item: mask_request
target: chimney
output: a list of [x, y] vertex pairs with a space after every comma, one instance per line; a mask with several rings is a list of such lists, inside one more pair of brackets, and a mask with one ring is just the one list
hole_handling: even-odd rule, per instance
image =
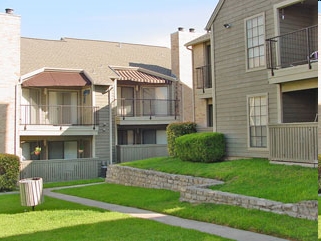
[[6, 14], [13, 14], [14, 10], [10, 8], [6, 8], [5, 10]]
[[189, 31], [190, 33], [194, 33], [195, 31], [195, 29], [194, 28], [190, 28]]
[[184, 31], [184, 28], [182, 27], [178, 27], [178, 31]]

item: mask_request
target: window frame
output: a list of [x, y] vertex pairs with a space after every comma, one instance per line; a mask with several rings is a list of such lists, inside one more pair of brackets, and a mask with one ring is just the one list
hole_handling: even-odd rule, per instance
[[[266, 69], [267, 64], [266, 61], [266, 48], [265, 44], [266, 32], [266, 24], [265, 13], [263, 12], [252, 16], [245, 19], [244, 20], [244, 29], [245, 49], [245, 60], [246, 72], [248, 72]], [[249, 63], [249, 53], [248, 55], [249, 50], [248, 41], [247, 22], [256, 18], [258, 18], [259, 17], [263, 17], [263, 43], [261, 44], [259, 44], [259, 39], [258, 41], [258, 45], [252, 46], [253, 50], [255, 46], [261, 48], [259, 47], [263, 47], [264, 51], [264, 54], [260, 56], [264, 58], [264, 65], [259, 65], [258, 67], [254, 67], [254, 66], [250, 68]]]
[[[269, 102], [268, 93], [261, 93], [259, 94], [247, 95], [247, 137], [248, 135], [247, 141], [248, 149], [250, 150], [263, 151], [267, 151], [269, 147], [269, 131], [268, 127], [269, 123]], [[257, 98], [260, 97], [265, 97], [266, 99], [266, 107], [265, 105], [266, 111], [266, 116], [265, 114], [266, 121], [266, 125], [265, 123], [266, 129], [266, 146], [252, 146], [251, 143], [251, 136], [252, 138], [251, 131], [251, 124], [250, 117], [251, 105], [250, 107], [251, 99], [253, 98]], [[265, 136], [261, 135], [261, 139], [262, 138]], [[261, 104], [260, 107], [261, 108], [262, 108]], [[254, 127], [257, 125], [253, 125]]]

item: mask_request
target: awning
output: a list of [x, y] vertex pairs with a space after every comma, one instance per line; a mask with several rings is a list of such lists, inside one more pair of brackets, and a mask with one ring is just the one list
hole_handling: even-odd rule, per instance
[[50, 71], [46, 72], [42, 72], [31, 77], [23, 82], [22, 85], [24, 87], [40, 87], [61, 86], [82, 86], [91, 85], [91, 84], [90, 80], [86, 77], [84, 73], [80, 72], [63, 72]]
[[138, 69], [133, 69], [135, 68], [131, 69], [114, 69], [114, 70], [119, 76], [118, 80], [124, 80], [138, 82], [144, 83], [161, 84], [171, 84], [172, 81], [169, 80], [165, 78], [144, 72], [143, 72]]

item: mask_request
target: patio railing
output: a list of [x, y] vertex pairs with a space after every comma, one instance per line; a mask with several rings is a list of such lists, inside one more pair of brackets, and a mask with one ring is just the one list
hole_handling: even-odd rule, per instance
[[274, 74], [274, 70], [281, 68], [285, 68], [300, 65], [307, 64], [311, 70], [311, 63], [318, 60], [318, 26], [316, 25], [282, 35], [267, 39], [266, 41], [267, 51], [267, 60], [268, 68], [271, 69], [272, 77]]
[[198, 67], [195, 69], [197, 85], [197, 89], [203, 89], [203, 92], [205, 92], [205, 89], [210, 88], [212, 88], [212, 84], [211, 69], [211, 65], [207, 65], [199, 67]]
[[178, 100], [158, 99], [127, 99], [123, 98], [117, 100], [117, 116], [124, 117], [122, 118], [129, 117], [138, 117], [147, 116], [151, 118], [153, 116], [159, 116], [166, 117], [171, 116], [176, 118], [178, 115]]
[[98, 107], [77, 106], [69, 105], [21, 105], [21, 119], [20, 124], [23, 125], [97, 125], [98, 119]]
[[314, 122], [315, 123], [297, 123], [281, 124], [269, 125], [270, 151], [270, 160], [304, 163], [315, 163], [317, 159], [318, 153], [318, 124]]

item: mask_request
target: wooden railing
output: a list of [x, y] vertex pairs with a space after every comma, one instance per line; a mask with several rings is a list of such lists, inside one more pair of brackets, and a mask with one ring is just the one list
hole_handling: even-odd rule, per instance
[[102, 159], [94, 158], [83, 158], [85, 159], [63, 160], [46, 160], [26, 161], [22, 161], [20, 167], [20, 179], [27, 178], [38, 177], [42, 177], [45, 182], [53, 182], [73, 180], [79, 180], [96, 178], [101, 176]]
[[122, 162], [127, 162], [131, 161], [144, 159], [152, 157], [167, 156], [168, 156], [167, 144], [145, 144], [141, 145], [117, 145], [117, 162], [121, 163]]
[[270, 160], [293, 162], [304, 163], [315, 163], [317, 159], [318, 151], [318, 124], [314, 122], [315, 123], [299, 123], [281, 124], [269, 125], [270, 152]]

